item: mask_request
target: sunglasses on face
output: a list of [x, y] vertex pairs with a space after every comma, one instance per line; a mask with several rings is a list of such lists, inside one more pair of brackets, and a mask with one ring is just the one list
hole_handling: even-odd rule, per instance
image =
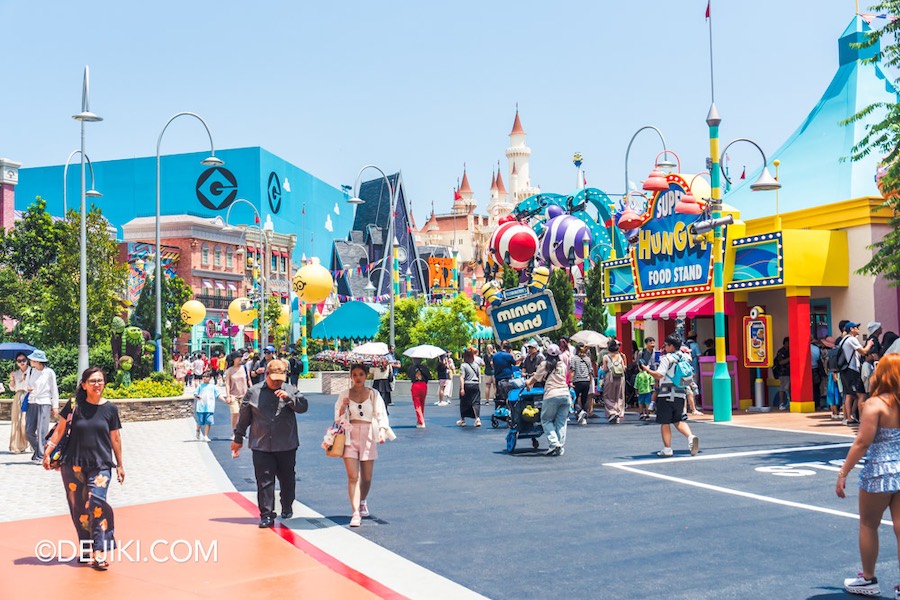
[[360, 416], [364, 416], [364, 413], [362, 409], [363, 408], [362, 404], [358, 404], [359, 414]]
[[21, 359], [17, 359], [16, 362], [19, 363], [26, 363], [27, 361], [27, 359], [23, 359], [25, 358]]

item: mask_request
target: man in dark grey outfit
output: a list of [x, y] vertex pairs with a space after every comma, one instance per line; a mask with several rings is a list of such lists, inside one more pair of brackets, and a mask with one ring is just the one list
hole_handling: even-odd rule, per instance
[[258, 490], [258, 503], [260, 511], [260, 528], [273, 527], [275, 515], [274, 504], [275, 478], [279, 481], [281, 489], [281, 519], [289, 519], [293, 516], [292, 505], [295, 498], [295, 473], [296, 453], [299, 443], [295, 413], [305, 413], [308, 409], [308, 402], [302, 394], [289, 384], [285, 383], [289, 369], [285, 361], [275, 359], [268, 363], [265, 380], [252, 386], [243, 398], [231, 446], [233, 458], [238, 458], [248, 426], [250, 430], [249, 448], [253, 451], [253, 461]]

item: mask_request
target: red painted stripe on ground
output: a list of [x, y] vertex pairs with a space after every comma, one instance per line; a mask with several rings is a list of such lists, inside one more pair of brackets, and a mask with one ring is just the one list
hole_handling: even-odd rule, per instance
[[[318, 562], [340, 575], [356, 583], [370, 592], [386, 600], [410, 600], [409, 598], [391, 589], [379, 582], [363, 574], [330, 555], [293, 532], [290, 528], [277, 522], [273, 528], [275, 533]], [[239, 492], [226, 492], [225, 494], [255, 517], [259, 518], [259, 511], [257, 506]]]

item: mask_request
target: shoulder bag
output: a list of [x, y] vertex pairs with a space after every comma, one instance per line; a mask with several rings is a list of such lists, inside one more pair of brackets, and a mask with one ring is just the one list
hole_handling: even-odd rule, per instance
[[[71, 425], [78, 405], [73, 397], [70, 404], [71, 408], [65, 424], [65, 431], [62, 437], [54, 448], [49, 453], [49, 467], [55, 470], [59, 469], [66, 455], [67, 449], [71, 435], [72, 428]], [[57, 422], [45, 437], [45, 441], [51, 440], [56, 428], [61, 425]]]
[[[335, 422], [332, 426], [327, 429], [324, 439], [323, 445], [326, 457], [342, 457], [346, 441], [346, 434], [340, 422]], [[349, 422], [349, 407], [347, 410], [347, 418]]]

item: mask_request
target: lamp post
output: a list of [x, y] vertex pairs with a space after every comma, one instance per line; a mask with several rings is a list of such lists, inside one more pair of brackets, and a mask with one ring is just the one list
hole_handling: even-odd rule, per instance
[[765, 154], [759, 145], [747, 138], [738, 138], [727, 144], [720, 154], [718, 150], [718, 128], [721, 120], [713, 102], [706, 120], [710, 131], [711, 177], [710, 220], [707, 225], [713, 225], [713, 279], [716, 362], [713, 377], [713, 409], [715, 421], [730, 421], [732, 416], [732, 380], [727, 368], [725, 340], [723, 245], [722, 226], [729, 221], [722, 218], [722, 203], [720, 187], [721, 163], [729, 147], [738, 142], [747, 142], [757, 148], [763, 159], [763, 168], [758, 180], [749, 186], [752, 191], [767, 191], [780, 189], [781, 185], [769, 173]]
[[263, 234], [265, 238], [263, 247], [265, 264], [263, 284], [263, 292], [260, 303], [261, 319], [260, 331], [263, 345], [268, 345], [268, 328], [266, 316], [266, 305], [269, 300], [269, 279], [271, 278], [272, 266], [271, 250], [272, 236], [274, 232], [274, 226], [268, 214], [262, 228]]
[[380, 270], [389, 273], [389, 270], [384, 267], [375, 267], [368, 273], [367, 278], [367, 285], [365, 286], [363, 291], [369, 294], [375, 295], [375, 292], [379, 290], [373, 285], [371, 281], [371, 277], [373, 273]]
[[[81, 136], [81, 193], [80, 216], [80, 256], [79, 289], [79, 336], [78, 359], [78, 377], [89, 367], [89, 359], [87, 329], [87, 278], [86, 199], [87, 195], [85, 163], [86, 159], [85, 146], [85, 123], [102, 121], [101, 117], [91, 112], [89, 106], [89, 67], [85, 65], [83, 79], [82, 102], [82, 108], [80, 113], [72, 117], [80, 122]], [[67, 171], [64, 167], [64, 179]], [[91, 168], [93, 183], [93, 171]]]
[[[631, 138], [626, 149], [624, 165], [625, 177], [625, 181], [623, 197], [626, 202], [626, 209], [628, 196], [630, 192], [629, 187], [630, 182], [628, 174], [628, 162], [631, 148], [634, 141], [641, 132], [648, 129], [656, 132], [662, 142], [663, 150], [663, 154], [668, 154], [667, 144], [662, 133], [657, 127], [650, 125], [645, 125], [637, 130]], [[648, 182], [652, 178], [658, 177], [662, 175], [658, 170], [660, 168], [671, 168], [677, 166], [665, 158], [661, 161], [657, 161], [654, 169], [648, 178]], [[613, 248], [611, 252], [610, 258], [616, 258], [613, 239], [612, 236], [610, 241]], [[651, 191], [657, 188], [648, 188], [645, 180], [644, 188]]]
[[[64, 166], [63, 177], [63, 196], [63, 218], [65, 218], [67, 211], [67, 170], [72, 159], [76, 154], [80, 154], [82, 150], [74, 150], [69, 156]], [[95, 184], [94, 171], [89, 156], [84, 156], [90, 171], [91, 179], [91, 189], [88, 189], [85, 193], [86, 197], [96, 198], [103, 197], [101, 193], [95, 189]]]
[[[260, 217], [260, 214], [255, 205], [247, 199], [239, 198], [233, 201], [226, 212], [225, 220], [226, 228], [231, 228], [230, 221], [230, 214], [235, 205], [240, 204], [246, 204], [253, 210], [255, 217], [255, 221], [259, 230], [259, 242], [263, 250], [263, 259], [259, 262], [263, 263], [260, 267], [260, 277], [261, 281], [260, 292], [260, 299], [258, 313], [258, 324], [257, 333], [259, 338], [257, 343], [264, 347], [265, 343], [265, 338], [263, 337], [265, 318], [265, 303], [268, 290], [268, 277], [266, 276], [267, 251], [267, 239], [265, 227]], [[267, 220], [266, 226], [270, 225], [271, 221]], [[246, 230], [250, 226], [246, 225], [242, 227]]]
[[[421, 276], [422, 274], [421, 268], [419, 271], [420, 279], [423, 284], [423, 290], [426, 297], [426, 304], [430, 304], [430, 289], [427, 278]], [[426, 273], [430, 273], [429, 265], [425, 260], [420, 257], [416, 257], [410, 262], [412, 267], [416, 266], [416, 262], [421, 262], [425, 265]]]
[[[361, 174], [367, 169], [371, 168], [377, 170], [381, 175], [389, 191], [389, 219], [387, 240], [390, 245], [386, 244], [385, 254], [382, 262], [389, 265], [388, 273], [390, 297], [389, 316], [389, 344], [393, 348], [395, 340], [395, 322], [394, 318], [395, 286], [399, 285], [394, 276], [394, 263], [397, 259], [395, 247], [395, 212], [396, 196], [395, 191], [389, 179], [382, 169], [371, 163], [361, 168], [352, 187], [353, 195], [346, 201], [351, 204], [360, 205], [366, 202], [358, 197]], [[383, 267], [379, 267], [369, 272], [369, 284], [365, 287], [368, 289], [371, 285], [371, 273]], [[388, 254], [387, 248], [391, 248], [392, 256]]]
[[166, 123], [159, 134], [156, 151], [156, 192], [155, 237], [157, 259], [155, 271], [155, 293], [156, 297], [155, 316], [155, 342], [156, 346], [154, 366], [156, 371], [163, 371], [163, 362], [161, 342], [162, 338], [162, 271], [161, 266], [162, 258], [160, 232], [160, 196], [161, 190], [160, 185], [161, 143], [168, 126], [176, 119], [182, 116], [190, 116], [200, 121], [207, 133], [210, 145], [210, 156], [201, 161], [201, 165], [214, 167], [223, 165], [224, 161], [215, 157], [213, 140], [209, 128], [203, 118], [192, 112], [179, 112], [172, 116]]

